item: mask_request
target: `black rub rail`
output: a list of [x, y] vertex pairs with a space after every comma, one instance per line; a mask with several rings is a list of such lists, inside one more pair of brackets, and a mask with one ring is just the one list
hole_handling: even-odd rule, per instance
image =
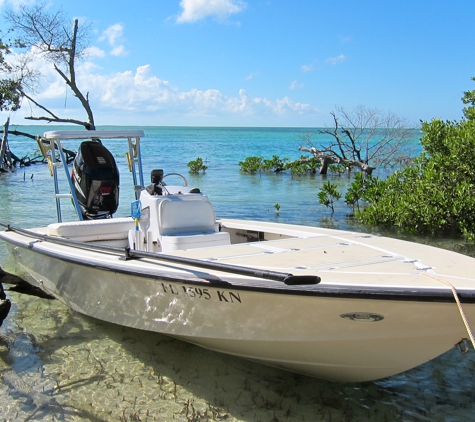
[[0, 226], [6, 227], [10, 231], [18, 232], [27, 236], [44, 241], [67, 246], [75, 246], [84, 249], [105, 251], [124, 254], [122, 259], [144, 258], [176, 263], [195, 267], [247, 276], [269, 280], [282, 282], [287, 285], [311, 285], [320, 283], [321, 277], [314, 275], [295, 275], [288, 273], [252, 268], [228, 264], [218, 263], [183, 257], [175, 256], [159, 253], [139, 251], [128, 248], [123, 248], [105, 245], [87, 243], [65, 238], [51, 236], [33, 231], [16, 227], [6, 223], [0, 222]]

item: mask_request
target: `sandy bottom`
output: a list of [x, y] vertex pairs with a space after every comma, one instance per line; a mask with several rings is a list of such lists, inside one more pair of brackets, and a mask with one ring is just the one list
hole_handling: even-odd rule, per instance
[[475, 414], [475, 354], [473, 350], [463, 356], [455, 349], [432, 362], [406, 373], [382, 381], [359, 384], [337, 384], [297, 375], [203, 349], [162, 335], [125, 328], [98, 321], [73, 312], [57, 301], [7, 291], [13, 303], [12, 311], [0, 330], [0, 419], [6, 421], [60, 420], [73, 421], [301, 421], [427, 421], [466, 420]]

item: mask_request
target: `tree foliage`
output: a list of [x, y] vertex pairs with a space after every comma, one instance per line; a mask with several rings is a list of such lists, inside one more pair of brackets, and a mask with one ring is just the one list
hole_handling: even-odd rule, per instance
[[426, 233], [459, 232], [473, 241], [475, 237], [475, 120], [471, 118], [475, 115], [473, 91], [463, 97], [464, 104], [472, 104], [463, 110], [465, 117], [459, 121], [444, 121], [437, 119], [422, 124], [423, 137], [421, 141], [424, 151], [416, 160], [414, 164], [403, 171], [397, 171], [385, 180], [377, 181], [373, 184], [373, 190], [365, 193], [365, 200], [370, 204], [356, 214], [366, 223], [397, 226], [413, 232]]
[[0, 111], [5, 111], [9, 110], [14, 111], [20, 109], [22, 95], [21, 94], [21, 81], [12, 77], [12, 66], [6, 61], [6, 56], [11, 53], [10, 46], [1, 39], [0, 40]]
[[13, 79], [6, 78], [4, 79], [0, 79], [0, 111], [6, 111], [8, 110], [15, 111], [19, 109], [21, 105], [21, 97], [22, 99], [21, 90], [21, 82]]
[[329, 135], [329, 141], [321, 145], [313, 145], [310, 135], [305, 137], [306, 146], [300, 146], [299, 150], [308, 152], [321, 162], [320, 174], [327, 174], [329, 165], [334, 164], [342, 166], [349, 170], [354, 166], [367, 174], [372, 174], [376, 167], [386, 167], [408, 159], [411, 155], [409, 140], [412, 136], [411, 130], [405, 120], [390, 112], [384, 113], [376, 109], [370, 109], [361, 105], [350, 111], [342, 107], [337, 108], [337, 112], [331, 112], [334, 123], [333, 128], [326, 128], [319, 133]]

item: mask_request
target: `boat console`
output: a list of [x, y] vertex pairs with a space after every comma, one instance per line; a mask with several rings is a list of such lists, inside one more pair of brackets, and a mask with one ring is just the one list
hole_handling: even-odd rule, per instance
[[[87, 242], [105, 243], [109, 245], [129, 247], [130, 249], [149, 252], [163, 252], [217, 246], [231, 245], [229, 233], [221, 231], [212, 205], [208, 198], [197, 189], [188, 187], [186, 179], [178, 173], [164, 174], [162, 169], [151, 170], [151, 185], [145, 188], [144, 184], [140, 148], [140, 139], [145, 134], [140, 130], [106, 131], [92, 131], [57, 131], [47, 132], [37, 139], [42, 154], [48, 161], [54, 182], [58, 223], [50, 224], [47, 229], [47, 235]], [[128, 151], [126, 155], [129, 170], [132, 174], [136, 198], [135, 205], [137, 213], [130, 218], [111, 218], [118, 206], [119, 176], [113, 155], [102, 145], [101, 140], [127, 139]], [[72, 175], [70, 175], [61, 142], [70, 140], [82, 140], [81, 144], [74, 162]], [[62, 222], [60, 199], [69, 198], [74, 205], [80, 222]], [[60, 193], [57, 168], [63, 166], [70, 193]], [[184, 186], [167, 185], [163, 180], [170, 176], [177, 176], [183, 180]]]
[[150, 252], [167, 252], [171, 251], [206, 247], [230, 245], [230, 237], [228, 232], [220, 232], [213, 206], [207, 196], [203, 195], [198, 189], [185, 186], [171, 186], [164, 184], [162, 180], [157, 181], [154, 177], [159, 171], [155, 169], [152, 173], [152, 185], [140, 192], [140, 216], [135, 229], [129, 230], [129, 246], [133, 249], [144, 250]]

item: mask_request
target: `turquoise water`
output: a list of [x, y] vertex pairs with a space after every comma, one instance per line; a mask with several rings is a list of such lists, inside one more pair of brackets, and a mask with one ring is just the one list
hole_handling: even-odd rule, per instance
[[[0, 414], [4, 420], [181, 421], [395, 421], [448, 421], [471, 420], [475, 414], [475, 393], [473, 388], [475, 369], [474, 351], [462, 356], [456, 349], [418, 368], [381, 381], [359, 384], [335, 384], [297, 375], [205, 350], [161, 335], [115, 326], [74, 313], [58, 302], [8, 291], [14, 308], [0, 330]], [[350, 211], [340, 199], [333, 218], [327, 209], [318, 203], [317, 192], [327, 178], [318, 175], [294, 176], [287, 173], [247, 175], [239, 173], [238, 162], [250, 156], [298, 158], [302, 136], [311, 132], [318, 144], [319, 129], [244, 128], [183, 128], [147, 127], [142, 145], [146, 184], [152, 168], [163, 168], [165, 173], [178, 172], [208, 195], [214, 203], [218, 216], [285, 222], [384, 233], [374, 228], [361, 226], [348, 215]], [[49, 223], [56, 220], [52, 179], [45, 164], [19, 169], [16, 173], [0, 175], [0, 219], [25, 228]], [[133, 195], [125, 160], [116, 142], [106, 144], [116, 157], [121, 173], [121, 203], [116, 216], [128, 216]], [[432, 244], [475, 256], [474, 246], [455, 239], [404, 236], [411, 240]], [[35, 149], [34, 141], [12, 138], [9, 145], [15, 154], [32, 156]], [[200, 156], [209, 165], [205, 174], [190, 175], [186, 164]], [[344, 190], [348, 183], [347, 177], [328, 175], [330, 180]], [[0, 244], [0, 266], [8, 270], [5, 248]], [[75, 217], [66, 201], [62, 203], [67, 220]], [[34, 127], [38, 134], [58, 127]], [[280, 213], [276, 216], [275, 203], [281, 204]], [[72, 150], [78, 145], [66, 145]]]

